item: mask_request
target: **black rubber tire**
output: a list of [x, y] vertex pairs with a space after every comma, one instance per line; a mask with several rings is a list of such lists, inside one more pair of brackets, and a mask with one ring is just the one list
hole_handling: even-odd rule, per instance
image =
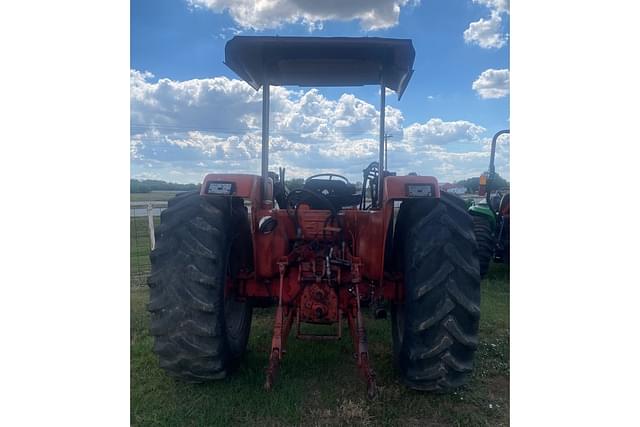
[[502, 219], [504, 224], [503, 233], [503, 248], [504, 246], [503, 262], [508, 266], [510, 263], [510, 217], [506, 217]]
[[412, 389], [426, 391], [448, 391], [464, 384], [469, 380], [478, 343], [478, 332], [480, 312], [480, 273], [472, 218], [467, 212], [462, 198], [442, 192], [439, 200], [427, 200], [406, 205], [406, 211], [398, 217], [406, 222], [400, 225], [399, 243], [403, 245], [403, 258], [405, 289], [404, 303], [392, 305], [392, 330], [394, 354], [394, 361], [402, 382]]
[[233, 369], [245, 351], [250, 330], [252, 310], [250, 303], [238, 301], [232, 295], [225, 296], [225, 284], [229, 274], [233, 276], [239, 267], [239, 260], [245, 260], [247, 237], [250, 243], [249, 225], [246, 211], [241, 200], [233, 201], [229, 198], [201, 196], [196, 192], [181, 193], [168, 203], [168, 208], [161, 213], [161, 223], [156, 230], [156, 247], [151, 254], [151, 274], [148, 281], [150, 288], [151, 333], [155, 339], [153, 350], [159, 358], [159, 364], [169, 375], [190, 382], [199, 382], [225, 378]]
[[477, 244], [478, 244], [478, 257], [480, 268], [481, 279], [485, 277], [489, 269], [490, 264], [493, 257], [495, 246], [495, 239], [494, 235], [491, 231], [491, 227], [487, 218], [479, 216], [472, 215], [473, 221], [473, 226]]

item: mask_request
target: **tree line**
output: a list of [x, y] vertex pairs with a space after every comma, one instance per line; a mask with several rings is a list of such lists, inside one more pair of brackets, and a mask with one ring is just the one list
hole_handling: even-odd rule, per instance
[[[456, 184], [467, 188], [469, 192], [474, 193], [478, 191], [479, 187], [479, 181], [480, 177], [473, 177], [465, 180], [457, 181]], [[496, 173], [493, 181], [491, 184], [491, 188], [496, 190], [499, 189], [504, 189], [509, 187], [509, 182], [500, 176]]]
[[147, 193], [153, 191], [185, 191], [200, 190], [200, 184], [184, 184], [172, 183], [160, 180], [154, 180], [144, 179], [146, 180], [130, 179], [130, 193]]
[[[201, 184], [185, 184], [173, 183], [160, 180], [156, 180], [144, 179], [146, 180], [130, 179], [131, 184], [130, 189], [131, 193], [147, 193], [153, 191], [191, 191], [200, 189]], [[479, 177], [474, 177], [455, 182], [456, 184], [467, 188], [469, 192], [477, 192], [479, 187]], [[509, 182], [496, 173], [492, 186], [493, 189], [503, 189], [509, 187]], [[304, 185], [304, 179], [300, 178], [295, 178], [285, 181], [289, 190], [300, 188]], [[355, 187], [359, 189], [362, 185], [358, 182]]]

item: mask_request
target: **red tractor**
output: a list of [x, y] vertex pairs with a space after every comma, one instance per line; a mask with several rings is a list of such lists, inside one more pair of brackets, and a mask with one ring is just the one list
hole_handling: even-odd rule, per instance
[[[236, 37], [226, 44], [225, 64], [263, 96], [261, 175], [209, 174], [204, 179], [200, 193], [181, 194], [169, 202], [156, 233], [156, 246], [151, 255], [150, 296], [151, 328], [160, 365], [170, 375], [193, 383], [221, 379], [230, 374], [246, 350], [254, 307], [275, 306], [275, 318], [265, 384], [266, 390], [273, 388], [292, 328], [298, 340], [340, 340], [346, 320], [360, 369], [370, 396], [375, 394], [375, 376], [369, 356], [363, 309], [390, 306], [394, 361], [402, 382], [414, 390], [446, 391], [466, 383], [470, 376], [478, 340], [480, 308], [480, 272], [472, 220], [460, 198], [440, 191], [437, 179], [429, 176], [398, 176], [385, 170], [385, 87], [402, 96], [412, 75], [415, 52], [411, 40], [376, 38]], [[326, 86], [358, 86], [371, 84], [380, 86], [379, 159], [365, 169], [362, 190], [337, 173], [310, 176], [301, 188], [289, 192], [284, 183], [284, 168], [277, 174], [269, 172], [269, 90], [271, 85]], [[301, 332], [301, 324], [334, 325], [333, 333], [320, 336]]]

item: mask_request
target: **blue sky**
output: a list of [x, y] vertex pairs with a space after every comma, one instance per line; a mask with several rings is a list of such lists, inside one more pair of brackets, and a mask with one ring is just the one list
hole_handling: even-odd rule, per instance
[[[366, 0], [313, 2], [306, 0], [277, 0], [266, 3], [245, 0], [131, 0], [131, 177], [164, 179], [179, 182], [198, 182], [206, 171], [259, 173], [259, 94], [252, 90], [222, 63], [225, 43], [235, 35], [370, 36], [412, 39], [416, 51], [415, 72], [401, 101], [388, 95], [387, 126], [393, 135], [389, 156], [389, 168], [403, 174], [412, 171], [450, 181], [480, 174], [488, 166], [488, 142], [495, 131], [509, 127], [509, 0]], [[343, 171], [355, 180], [367, 163], [376, 158], [376, 120], [378, 104], [378, 87], [312, 88], [287, 87], [273, 93], [272, 167], [287, 166], [291, 175], [303, 176], [316, 171]], [[509, 153], [508, 140], [500, 145], [497, 163], [499, 174], [508, 177]]]

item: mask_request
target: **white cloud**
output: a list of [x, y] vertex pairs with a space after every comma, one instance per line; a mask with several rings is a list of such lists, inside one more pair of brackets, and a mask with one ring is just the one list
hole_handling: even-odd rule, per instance
[[[393, 90], [385, 87], [385, 94], [386, 98], [389, 98], [391, 96], [395, 96], [396, 94], [397, 93]], [[378, 97], [381, 93], [380, 89], [379, 88], [378, 91]]]
[[497, 14], [492, 14], [490, 19], [487, 20], [482, 18], [480, 20], [470, 23], [469, 27], [463, 33], [465, 42], [472, 44], [476, 44], [485, 49], [496, 48], [502, 48], [506, 43], [506, 36], [501, 33], [502, 18]]
[[345, 21], [358, 20], [363, 30], [373, 30], [393, 27], [398, 24], [399, 16], [401, 8], [413, 4], [418, 4], [420, 0], [352, 0], [346, 1], [338, 0], [186, 0], [193, 7], [205, 7], [217, 13], [228, 12], [237, 25], [246, 28], [261, 30], [280, 27], [288, 23], [302, 23], [310, 29], [322, 29], [324, 21]]
[[446, 122], [438, 118], [433, 118], [422, 124], [416, 122], [404, 129], [405, 140], [410, 144], [417, 146], [445, 145], [456, 142], [459, 143], [476, 142], [480, 140], [480, 135], [486, 131], [486, 129], [478, 125], [471, 122], [462, 120]]
[[492, 99], [506, 97], [509, 93], [509, 89], [510, 83], [509, 78], [509, 69], [488, 69], [481, 73], [479, 77], [473, 82], [472, 87], [482, 99]]
[[[246, 115], [257, 114], [261, 107], [261, 96], [242, 81], [219, 77], [208, 79], [196, 79], [184, 81], [175, 81], [163, 78], [154, 83], [149, 80], [154, 76], [150, 73], [132, 70], [130, 81], [132, 123], [141, 123], [167, 127], [179, 126], [188, 130], [205, 128], [226, 129], [245, 129], [251, 124]], [[279, 88], [274, 88], [273, 102], [281, 100]]]
[[[258, 173], [260, 166], [260, 123], [261, 95], [242, 81], [223, 77], [182, 81], [155, 78], [151, 73], [131, 70], [131, 132], [130, 145], [133, 177], [163, 177], [184, 182], [198, 182], [206, 172]], [[329, 99], [317, 89], [301, 90], [273, 87], [271, 109], [270, 163], [272, 167], [286, 166], [290, 177], [301, 177], [320, 172], [337, 171], [354, 180], [361, 180], [362, 169], [370, 162], [378, 159], [378, 128], [379, 112], [375, 105], [346, 92], [337, 99]], [[486, 130], [478, 124], [463, 120], [446, 121], [433, 117], [423, 122], [404, 125], [404, 116], [398, 108], [386, 106], [386, 130], [394, 135], [389, 141], [389, 166], [398, 173], [442, 174], [441, 179], [459, 179], [478, 174], [487, 168]], [[465, 152], [458, 152], [460, 144], [469, 146]]]
[[510, 4], [510, 0], [473, 0], [473, 3], [483, 5], [499, 13], [509, 13]]
[[485, 49], [498, 49], [502, 47], [507, 43], [508, 35], [502, 32], [502, 15], [509, 14], [509, 0], [473, 0], [474, 3], [480, 4], [490, 9], [490, 16], [488, 19], [482, 18], [477, 21], [470, 23], [468, 28], [464, 31], [463, 36], [466, 43], [471, 44], [475, 44]]

